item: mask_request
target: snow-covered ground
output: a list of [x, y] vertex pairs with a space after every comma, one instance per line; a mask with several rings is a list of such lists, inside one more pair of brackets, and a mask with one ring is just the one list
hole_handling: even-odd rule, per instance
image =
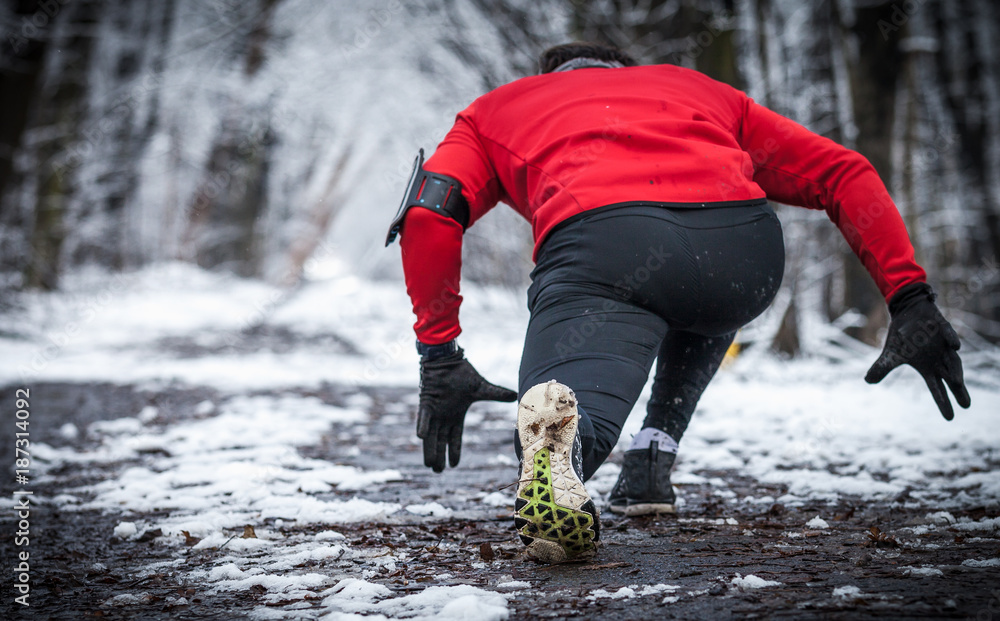
[[[414, 407], [417, 376], [409, 304], [401, 284], [368, 282], [335, 272], [289, 291], [171, 263], [120, 276], [79, 274], [62, 293], [24, 293], [0, 319], [0, 386], [20, 387], [42, 382], [102, 382], [150, 387], [180, 385], [212, 387], [222, 397], [200, 403], [182, 421], [163, 422], [155, 406], [78, 430], [70, 423], [59, 430], [66, 438], [82, 435], [92, 441], [87, 449], [32, 443], [36, 476], [70, 464], [83, 468], [122, 463], [115, 477], [43, 500], [67, 510], [98, 509], [121, 517], [113, 535], [129, 540], [160, 528], [161, 544], [225, 549], [213, 565], [192, 569], [190, 576], [220, 592], [262, 587], [266, 602], [320, 601], [326, 619], [362, 614], [393, 618], [456, 617], [507, 618], [509, 594], [527, 586], [511, 579], [490, 590], [467, 585], [435, 586], [401, 596], [370, 580], [378, 571], [367, 568], [351, 578], [298, 570], [305, 562], [362, 557], [336, 528], [354, 522], [449, 518], [455, 510], [446, 500], [406, 505], [376, 499], [368, 494], [405, 476], [391, 463], [365, 469], [302, 456], [299, 451], [335, 425], [358, 438], [377, 436], [379, 430], [366, 427], [371, 398], [360, 392], [340, 407], [286, 389], [323, 385], [415, 387], [401, 402], [386, 405], [387, 416], [409, 417]], [[724, 502], [790, 506], [835, 502], [842, 497], [900, 502], [937, 511], [996, 505], [1000, 500], [1000, 477], [995, 469], [1000, 441], [1000, 379], [988, 360], [967, 375], [973, 406], [948, 423], [941, 418], [921, 379], [910, 369], [898, 371], [877, 387], [861, 379], [878, 352], [861, 348], [789, 361], [776, 360], [758, 346], [718, 373], [682, 443], [674, 483], [713, 485]], [[527, 314], [521, 294], [466, 286], [461, 340], [471, 361], [490, 380], [513, 387]], [[727, 469], [787, 491], [781, 498], [736, 495], [716, 473]], [[677, 587], [661, 584], [591, 594], [596, 599], [671, 594]], [[608, 493], [618, 469], [609, 462], [588, 485], [596, 495]], [[1000, 520], [963, 520], [956, 524], [971, 534], [1000, 531]], [[733, 589], [763, 588], [772, 584], [751, 574], [730, 580]], [[482, 511], [494, 514], [506, 505], [501, 493], [480, 496]], [[256, 616], [294, 616], [294, 603], [281, 608], [262, 606]], [[229, 534], [247, 523], [270, 524], [246, 539]], [[955, 517], [943, 512], [920, 528], [956, 525]], [[279, 532], [284, 522], [313, 528], [290, 538]], [[483, 416], [469, 415], [471, 433], [503, 433], [489, 426], [474, 430]], [[514, 408], [498, 405], [492, 411], [513, 426]], [[642, 420], [637, 411], [622, 437], [623, 446]], [[317, 496], [332, 489], [351, 492], [349, 499]], [[509, 470], [514, 458], [497, 455], [491, 463]], [[822, 529], [826, 523], [819, 517], [804, 526]], [[367, 563], [399, 563], [398, 555]]]

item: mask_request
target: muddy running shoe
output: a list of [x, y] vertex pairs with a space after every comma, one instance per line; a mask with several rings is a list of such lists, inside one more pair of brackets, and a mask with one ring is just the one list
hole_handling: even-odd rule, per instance
[[577, 431], [579, 418], [574, 391], [554, 380], [533, 387], [526, 392], [519, 405], [517, 428], [522, 451], [522, 458], [515, 504], [515, 526], [529, 556], [547, 563], [586, 559], [596, 554], [599, 537], [599, 519], [598, 512], [583, 483], [582, 468], [582, 445]]
[[614, 513], [630, 516], [638, 516], [662, 513], [675, 513], [676, 498], [670, 480], [670, 472], [676, 457], [675, 453], [658, 450], [659, 443], [653, 440], [647, 448], [626, 451], [622, 470], [610, 496], [610, 510]]

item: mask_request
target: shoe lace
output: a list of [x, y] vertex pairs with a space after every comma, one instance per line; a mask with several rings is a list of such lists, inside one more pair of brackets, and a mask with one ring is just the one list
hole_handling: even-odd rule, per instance
[[520, 478], [511, 483], [498, 487], [497, 490], [501, 491], [522, 483], [531, 483], [540, 480], [540, 479], [533, 477], [532, 478], [522, 479]]

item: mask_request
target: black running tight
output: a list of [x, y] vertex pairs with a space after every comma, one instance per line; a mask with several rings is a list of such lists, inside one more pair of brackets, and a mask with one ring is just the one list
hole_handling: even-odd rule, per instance
[[519, 374], [519, 395], [535, 384], [554, 379], [574, 389], [580, 406], [585, 478], [589, 478], [609, 455], [649, 375], [654, 360], [658, 360], [652, 394], [647, 411], [647, 426], [657, 426], [678, 441], [688, 424], [698, 400], [717, 369], [738, 328], [760, 314], [771, 302], [783, 277], [784, 251], [780, 223], [764, 200], [736, 205], [674, 208], [646, 204], [609, 207], [583, 213], [560, 225], [543, 243], [528, 293], [530, 317]]

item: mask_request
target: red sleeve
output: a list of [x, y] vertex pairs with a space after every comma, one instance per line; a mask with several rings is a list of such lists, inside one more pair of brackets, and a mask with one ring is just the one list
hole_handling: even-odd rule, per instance
[[[416, 207], [408, 211], [401, 236], [402, 260], [406, 285], [417, 319], [414, 327], [418, 340], [429, 345], [444, 343], [460, 335], [459, 310], [462, 299], [459, 293], [463, 231], [461, 225], [452, 219], [427, 209]], [[497, 204], [500, 194], [500, 186], [471, 119], [473, 105], [459, 114], [453, 127], [423, 167], [428, 171], [451, 176], [462, 184], [462, 193], [470, 207], [469, 227]]]
[[819, 135], [747, 98], [739, 137], [741, 146], [750, 156], [754, 165], [754, 180], [772, 200], [792, 205], [825, 210], [873, 278], [886, 300], [907, 284], [926, 281], [926, 273], [915, 261], [913, 248], [902, 219], [885, 186], [868, 160], [858, 153]]
[[429, 171], [454, 177], [461, 182], [463, 195], [469, 203], [470, 211], [469, 227], [495, 206], [500, 199], [502, 191], [492, 164], [483, 146], [473, 120], [473, 112], [476, 104], [474, 103], [459, 114], [454, 125], [432, 155], [425, 163], [424, 168]]
[[462, 300], [459, 291], [463, 229], [459, 223], [443, 215], [424, 208], [411, 208], [407, 214], [401, 239], [402, 261], [407, 291], [411, 299], [417, 319], [414, 327], [418, 340], [429, 345], [445, 343], [457, 337], [461, 331], [458, 320], [459, 308]]

